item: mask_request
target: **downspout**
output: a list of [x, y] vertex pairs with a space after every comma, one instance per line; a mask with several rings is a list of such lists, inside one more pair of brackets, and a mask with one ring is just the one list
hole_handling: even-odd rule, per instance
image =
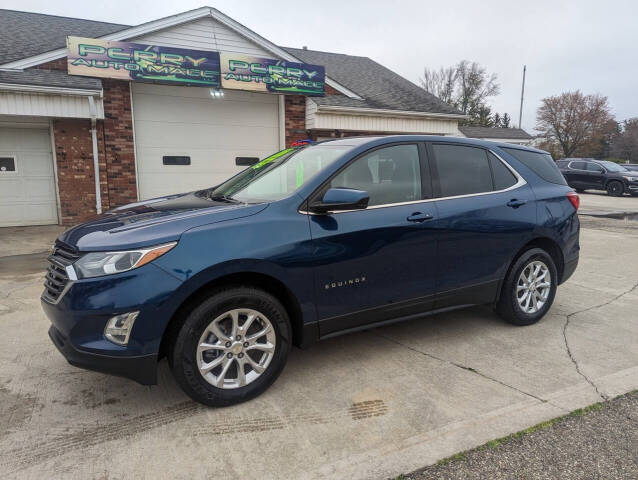
[[96, 211], [98, 215], [102, 213], [100, 180], [100, 176], [98, 156], [97, 131], [97, 117], [94, 96], [88, 96], [91, 127], [91, 129], [93, 156], [96, 202]]

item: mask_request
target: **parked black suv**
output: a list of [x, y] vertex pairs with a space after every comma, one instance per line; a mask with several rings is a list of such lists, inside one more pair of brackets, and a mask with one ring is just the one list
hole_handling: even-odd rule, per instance
[[578, 192], [582, 192], [587, 189], [606, 190], [609, 195], [614, 196], [622, 196], [625, 192], [638, 197], [638, 172], [629, 170], [622, 166], [613, 162], [583, 158], [569, 158], [557, 161], [561, 172], [570, 186]]

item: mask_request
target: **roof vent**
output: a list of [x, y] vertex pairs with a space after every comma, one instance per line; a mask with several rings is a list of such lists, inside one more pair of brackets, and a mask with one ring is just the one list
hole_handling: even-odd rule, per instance
[[303, 51], [304, 50], [308, 50], [308, 47], [306, 46], [302, 46]]

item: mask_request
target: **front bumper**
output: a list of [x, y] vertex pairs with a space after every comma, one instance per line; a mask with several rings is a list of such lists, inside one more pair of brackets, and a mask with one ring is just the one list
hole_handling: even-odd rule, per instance
[[[70, 364], [92, 370], [126, 377], [146, 385], [156, 383], [156, 368], [161, 340], [167, 324], [176, 308], [173, 294], [182, 283], [152, 263], [135, 270], [111, 276], [74, 281], [57, 302], [51, 302], [44, 294], [41, 299], [42, 308], [52, 324], [49, 333], [50, 338]], [[133, 311], [140, 311], [131, 331], [127, 346], [118, 345], [104, 338], [104, 330], [107, 322], [112, 316]]]
[[118, 356], [111, 356], [85, 352], [76, 349], [66, 337], [52, 324], [48, 332], [48, 334], [55, 346], [71, 365], [90, 370], [125, 377], [133, 380], [143, 385], [152, 385], [157, 383], [157, 354], [128, 357]]

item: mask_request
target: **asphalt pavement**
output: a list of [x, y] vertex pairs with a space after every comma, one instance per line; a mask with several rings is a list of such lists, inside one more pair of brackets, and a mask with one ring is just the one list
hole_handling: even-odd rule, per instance
[[638, 476], [638, 390], [607, 402], [595, 404], [591, 407], [546, 423], [503, 439], [493, 441], [476, 449], [458, 454], [422, 470], [398, 477], [402, 480], [489, 479], [521, 479], [556, 480], [586, 479], [635, 480]]

